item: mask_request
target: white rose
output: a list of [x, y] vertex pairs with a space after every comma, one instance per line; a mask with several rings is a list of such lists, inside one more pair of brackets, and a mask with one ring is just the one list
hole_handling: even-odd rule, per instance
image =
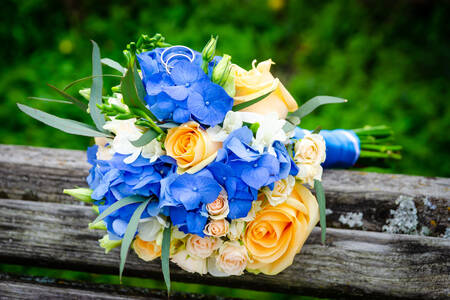
[[249, 259], [246, 248], [237, 241], [227, 241], [220, 247], [219, 252], [216, 259], [216, 264], [218, 269], [229, 275], [242, 275], [247, 265]]
[[211, 220], [205, 227], [203, 232], [207, 235], [209, 236], [220, 237], [224, 236], [228, 233], [229, 229], [229, 222], [225, 219], [221, 219], [217, 220]]
[[206, 274], [207, 272], [207, 266], [206, 259], [191, 255], [190, 254], [187, 250], [180, 250], [172, 256], [171, 260], [175, 263], [181, 268], [186, 271], [192, 273]]
[[264, 187], [263, 190], [262, 190], [269, 202], [272, 206], [276, 206], [283, 203], [287, 200], [293, 189], [295, 185], [295, 178], [290, 175], [286, 178], [275, 182], [273, 190], [272, 189], [271, 191], [269, 187]]
[[213, 237], [205, 237], [203, 238], [199, 236], [194, 234], [189, 236], [186, 243], [186, 249], [191, 255], [196, 256], [200, 258], [206, 258], [212, 255], [214, 251], [218, 249], [221, 245], [221, 240], [217, 238]]
[[318, 134], [307, 134], [300, 140], [296, 142], [295, 147], [295, 153], [294, 160], [299, 163], [304, 164], [320, 164], [324, 162], [326, 157], [326, 147], [325, 142], [322, 136]]
[[231, 221], [230, 227], [227, 236], [230, 240], [241, 240], [243, 236], [245, 230], [246, 222], [240, 219], [235, 219]]
[[[155, 241], [162, 239], [162, 233], [164, 229], [165, 223], [166, 222], [162, 219], [157, 217], [152, 217], [141, 220], [138, 226], [138, 234], [140, 238], [144, 241], [150, 242]], [[157, 244], [161, 244], [159, 243], [157, 242]]]
[[305, 183], [311, 186], [312, 187], [314, 187], [314, 180], [316, 179], [320, 181], [321, 181], [323, 170], [321, 165], [319, 164], [296, 164], [299, 168], [299, 172], [296, 177], [298, 179], [303, 183]]
[[222, 219], [226, 218], [229, 212], [229, 207], [228, 203], [227, 194], [224, 190], [222, 190], [216, 200], [206, 205], [206, 209], [208, 213], [210, 218], [215, 220]]

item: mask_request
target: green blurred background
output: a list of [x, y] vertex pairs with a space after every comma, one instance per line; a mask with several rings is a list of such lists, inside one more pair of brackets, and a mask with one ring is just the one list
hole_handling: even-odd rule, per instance
[[[1, 49], [0, 87], [1, 111], [0, 143], [83, 149], [88, 145], [89, 139], [65, 134], [41, 124], [18, 111], [15, 102], [27, 103], [26, 96], [57, 97], [44, 83], [50, 83], [61, 88], [72, 81], [90, 74], [91, 38], [99, 43], [103, 56], [123, 62], [121, 51], [128, 42], [135, 40], [142, 33], [161, 32], [171, 44], [184, 44], [200, 51], [211, 34], [219, 34], [219, 53], [229, 53], [236, 64], [249, 68], [253, 59], [262, 60], [271, 58], [277, 63], [272, 71], [284, 81], [299, 103], [317, 95], [332, 95], [349, 99], [346, 105], [331, 105], [318, 110], [304, 120], [302, 127], [313, 129], [320, 124], [324, 129], [343, 128], [357, 128], [366, 125], [389, 125], [395, 130], [397, 141], [404, 146], [403, 160], [389, 164], [391, 172], [435, 176], [450, 176], [449, 141], [448, 132], [450, 128], [449, 95], [450, 66], [449, 61], [449, 1], [290, 1], [286, 0], [156, 1], [93, 1], [81, 0], [49, 1], [39, 0], [17, 1], [3, 0], [1, 13], [2, 25], [0, 29]], [[56, 114], [87, 121], [88, 115], [79, 115], [75, 107], [37, 102], [35, 106]]]
[[[1, 110], [0, 143], [83, 149], [90, 143], [88, 138], [71, 136], [41, 124], [18, 111], [15, 102], [27, 103], [26, 96], [57, 97], [44, 83], [50, 83], [61, 88], [73, 80], [90, 75], [91, 38], [99, 43], [103, 56], [123, 62], [121, 51], [128, 42], [136, 40], [141, 33], [162, 33], [171, 44], [183, 44], [200, 51], [211, 34], [219, 35], [219, 54], [226, 53], [233, 57], [233, 62], [249, 69], [252, 59], [263, 60], [271, 57], [276, 63], [272, 70], [287, 86], [300, 104], [315, 95], [332, 95], [349, 99], [348, 104], [323, 107], [307, 117], [301, 126], [312, 129], [319, 125], [324, 129], [361, 127], [365, 125], [389, 125], [395, 130], [397, 142], [404, 146], [403, 160], [386, 164], [391, 172], [432, 176], [450, 176], [450, 163], [448, 131], [450, 127], [449, 96], [450, 64], [449, 1], [290, 1], [286, 0], [154, 1], [99, 1], [77, 0], [53, 1], [35, 0], [19, 1], [3, 0], [0, 13], [2, 22], [0, 29], [0, 92]], [[94, 275], [3, 265], [0, 269], [15, 272], [94, 281], [99, 279]], [[88, 121], [88, 115], [80, 115], [75, 107], [36, 102], [33, 106], [64, 117]], [[278, 298], [287, 300], [288, 296], [237, 291], [232, 296], [262, 299]], [[230, 295], [229, 290], [210, 288], [203, 286], [190, 287], [188, 291]], [[154, 281], [143, 283], [136, 278], [127, 284], [162, 288], [162, 283]], [[115, 282], [118, 278], [100, 277], [107, 282]], [[108, 85], [117, 83], [107, 78]], [[71, 93], [75, 95], [78, 91], [72, 88]], [[186, 290], [185, 286], [180, 284], [179, 289]]]

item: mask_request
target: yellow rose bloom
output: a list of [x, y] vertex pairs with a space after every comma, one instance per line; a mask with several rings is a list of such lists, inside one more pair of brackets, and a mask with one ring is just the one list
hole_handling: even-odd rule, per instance
[[148, 242], [141, 239], [137, 236], [134, 241], [133, 244], [133, 248], [136, 253], [138, 257], [145, 261], [150, 261], [161, 256], [161, 246], [157, 245], [156, 241]]
[[268, 275], [274, 275], [279, 273], [292, 264], [296, 254], [299, 253], [304, 243], [314, 227], [319, 222], [319, 210], [317, 201], [310, 191], [302, 185], [297, 183], [287, 201], [277, 206], [266, 205], [262, 210], [258, 212], [254, 220], [248, 224], [244, 237], [244, 243], [248, 251], [251, 260], [247, 267], [251, 271], [261, 272]]
[[256, 67], [255, 65], [256, 61], [253, 61], [253, 68], [249, 71], [243, 69], [237, 65], [233, 65], [232, 71], [235, 77], [235, 87], [236, 93], [234, 99], [234, 105], [236, 105], [256, 98], [264, 95], [273, 90], [274, 90], [268, 97], [240, 111], [253, 112], [263, 114], [267, 114], [271, 112], [277, 112], [280, 119], [285, 119], [288, 113], [295, 111], [298, 109], [297, 103], [281, 82], [270, 73], [270, 68], [273, 63], [271, 59], [259, 63]]
[[179, 126], [168, 130], [168, 133], [164, 145], [166, 149], [167, 155], [176, 159], [178, 166], [188, 173], [194, 173], [200, 170], [210, 163], [215, 159], [218, 150], [222, 147], [222, 143], [218, 142], [213, 142], [208, 135], [206, 131], [201, 128], [199, 124], [193, 121], [190, 121]]

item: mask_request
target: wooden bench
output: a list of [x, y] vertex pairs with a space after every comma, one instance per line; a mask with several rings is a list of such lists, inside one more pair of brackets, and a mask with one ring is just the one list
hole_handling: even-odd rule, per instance
[[[327, 245], [320, 244], [320, 229], [316, 227], [292, 266], [276, 276], [246, 274], [239, 277], [217, 278], [192, 274], [183, 271], [175, 265], [171, 265], [172, 280], [177, 281], [294, 294], [336, 298], [384, 298], [445, 299], [450, 298], [450, 240], [442, 237], [448, 228], [449, 219], [450, 179], [347, 171], [325, 171], [323, 180], [326, 191], [328, 214]], [[95, 218], [95, 213], [87, 206], [62, 193], [63, 189], [78, 186], [86, 186], [85, 179], [89, 168], [83, 151], [0, 145], [0, 263], [25, 265], [108, 274], [118, 274], [119, 250], [115, 249], [106, 256], [97, 241], [104, 232], [88, 229], [87, 225]], [[44, 281], [37, 278], [0, 273], [0, 296], [23, 298], [40, 294], [44, 298], [58, 297], [75, 298], [78, 292], [86, 298], [115, 299], [167, 298], [165, 292], [145, 289], [128, 288], [123, 286], [61, 281]], [[416, 207], [407, 212], [417, 223], [417, 234], [413, 235], [387, 233], [382, 230], [402, 200]], [[134, 253], [129, 255], [124, 275], [162, 280], [160, 261], [144, 263]], [[348, 224], [349, 213], [361, 213], [354, 224], [352, 229]], [[200, 296], [175, 292], [176, 297], [187, 298]]]

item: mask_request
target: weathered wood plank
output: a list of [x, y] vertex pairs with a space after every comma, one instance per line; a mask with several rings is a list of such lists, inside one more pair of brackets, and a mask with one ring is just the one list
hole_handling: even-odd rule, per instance
[[[337, 170], [324, 172], [324, 186], [326, 190], [327, 206], [333, 212], [327, 216], [328, 225], [337, 228], [349, 228], [339, 221], [340, 216], [349, 213], [363, 213], [362, 226], [356, 229], [375, 231], [382, 231], [382, 227], [390, 217], [390, 210], [398, 208], [395, 200], [402, 196], [411, 197], [414, 201], [417, 211], [419, 226], [428, 226], [431, 235], [436, 236], [442, 235], [448, 226], [448, 208], [450, 201], [450, 178], [429, 178], [413, 176], [371, 173]], [[89, 166], [86, 161], [85, 152], [80, 151], [5, 145], [0, 145], [0, 198], [22, 199], [63, 203], [78, 203], [66, 195], [62, 194], [63, 188], [72, 188], [76, 186], [86, 186], [85, 179]]]
[[[203, 283], [233, 287], [308, 295], [336, 297], [343, 296], [374, 298], [379, 297], [427, 299], [448, 299], [450, 291], [448, 286], [450, 269], [450, 241], [441, 238], [401, 235], [392, 235], [374, 232], [366, 232], [354, 230], [328, 229], [327, 246], [321, 246], [319, 229], [317, 227], [293, 265], [276, 276], [246, 274], [239, 277], [217, 278], [186, 273], [174, 265], [171, 266], [172, 278], [177, 281]], [[29, 264], [54, 268], [64, 268], [101, 273], [117, 274], [119, 259], [118, 250], [105, 255], [96, 240], [101, 236], [102, 232], [88, 230], [86, 225], [94, 217], [94, 213], [87, 207], [72, 205], [4, 199], [0, 199], [0, 262], [16, 264]], [[125, 270], [126, 275], [162, 279], [159, 261], [147, 263], [130, 254]]]
[[[0, 299], [78, 299], [88, 299], [121, 300], [168, 299], [166, 291], [151, 289], [131, 287], [127, 287], [122, 285], [100, 284], [76, 281], [71, 281], [44, 277], [22, 276], [11, 274], [0, 273]], [[170, 299], [202, 299], [206, 300], [221, 299], [225, 298], [207, 295], [172, 292]]]

